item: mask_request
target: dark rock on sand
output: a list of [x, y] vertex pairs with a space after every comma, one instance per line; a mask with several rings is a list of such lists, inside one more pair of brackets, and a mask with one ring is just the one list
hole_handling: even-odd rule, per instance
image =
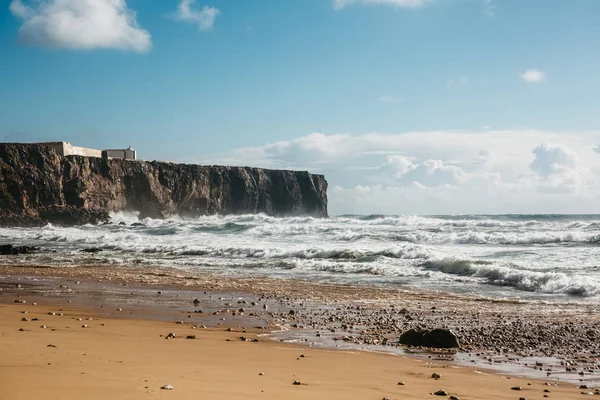
[[434, 391], [434, 395], [439, 396], [446, 396], [448, 395], [446, 391], [444, 390], [439, 390], [435, 392]]
[[81, 250], [82, 252], [91, 253], [95, 254], [96, 253], [103, 251], [103, 249], [99, 248], [86, 248]]
[[416, 346], [436, 348], [459, 348], [460, 344], [458, 338], [452, 331], [444, 329], [423, 330], [411, 329], [402, 334], [399, 339], [399, 343], [410, 346]]
[[5, 245], [0, 245], [0, 255], [11, 255], [30, 254], [35, 252], [36, 251], [40, 250], [40, 248], [38, 247], [26, 246], [14, 246], [11, 244], [7, 244]]

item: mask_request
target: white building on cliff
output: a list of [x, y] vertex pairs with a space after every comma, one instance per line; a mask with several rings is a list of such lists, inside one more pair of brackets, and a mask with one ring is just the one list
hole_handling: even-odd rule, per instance
[[59, 154], [63, 156], [74, 155], [89, 157], [108, 158], [131, 160], [137, 160], [137, 151], [130, 146], [126, 149], [110, 149], [100, 150], [74, 146], [68, 142], [42, 142], [35, 144], [51, 147]]

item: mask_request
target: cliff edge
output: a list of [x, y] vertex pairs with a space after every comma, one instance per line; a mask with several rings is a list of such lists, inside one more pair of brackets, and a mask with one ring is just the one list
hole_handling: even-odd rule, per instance
[[41, 145], [0, 143], [0, 225], [32, 225], [50, 222], [68, 224], [96, 223], [108, 220], [108, 213], [120, 211], [138, 211], [141, 217], [164, 218], [175, 215], [192, 218], [212, 214], [247, 214], [264, 213], [274, 216], [327, 216], [327, 183], [324, 176], [295, 171], [240, 167], [194, 165], [74, 156], [61, 156], [54, 149]]

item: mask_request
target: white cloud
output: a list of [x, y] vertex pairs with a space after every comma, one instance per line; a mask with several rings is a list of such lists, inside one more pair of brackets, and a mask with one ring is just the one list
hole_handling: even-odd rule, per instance
[[596, 145], [596, 147], [595, 145], [593, 149], [596, 153], [600, 154], [600, 145]]
[[425, 187], [460, 184], [465, 178], [465, 173], [461, 168], [450, 165], [445, 165], [443, 161], [439, 160], [427, 160], [415, 163], [403, 156], [395, 155], [391, 155], [387, 157], [387, 164], [383, 167], [391, 167], [394, 173], [394, 177], [400, 184], [407, 185], [417, 184]]
[[467, 85], [468, 83], [468, 77], [466, 76], [462, 76], [457, 79], [450, 80], [447, 82], [447, 86], [450, 88], [457, 87], [462, 87]]
[[403, 102], [406, 100], [404, 98], [395, 96], [387, 95], [385, 96], [381, 96], [379, 99], [380, 102], [387, 103], [398, 103]]
[[131, 50], [139, 52], [147, 52], [151, 47], [151, 35], [137, 24], [135, 12], [128, 8], [125, 0], [32, 0], [24, 2], [23, 0], [12, 0], [9, 7], [12, 14], [24, 21], [19, 31], [20, 38], [24, 43], [37, 46], [72, 49], [76, 50], [105, 49]]
[[530, 168], [535, 171], [542, 181], [539, 190], [550, 192], [573, 192], [579, 190], [587, 178], [587, 172], [580, 167], [579, 162], [579, 158], [576, 152], [564, 146], [545, 143], [536, 147], [533, 151], [535, 157], [534, 161], [530, 164]]
[[408, 8], [416, 8], [425, 5], [435, 0], [333, 0], [333, 5], [335, 9], [341, 9], [349, 5], [355, 4], [376, 5], [385, 5]]
[[527, 213], [600, 212], [600, 158], [593, 148], [600, 141], [600, 132], [562, 132], [527, 130], [481, 130], [476, 131], [440, 131], [408, 132], [396, 134], [372, 133], [358, 135], [317, 133], [261, 146], [234, 149], [225, 153], [214, 155], [204, 155], [186, 161], [195, 162], [306, 170], [325, 174], [330, 184], [330, 214], [353, 213], [433, 214], [440, 213]]
[[197, 24], [200, 30], [210, 30], [214, 25], [215, 20], [220, 13], [219, 9], [212, 7], [205, 6], [199, 11], [192, 10], [192, 6], [195, 2], [195, 0], [181, 0], [180, 4], [178, 5], [176, 13], [173, 15], [174, 19], [181, 21]]
[[497, 6], [495, 5], [493, 0], [482, 0], [482, 4], [483, 12], [489, 17], [494, 17]]
[[527, 82], [532, 83], [538, 83], [546, 80], [546, 73], [542, 71], [535, 69], [529, 69], [524, 72], [520, 74], [519, 73], [520, 78]]
[[536, 156], [530, 167], [534, 171], [540, 176], [545, 178], [554, 174], [560, 173], [566, 170], [574, 170], [578, 168], [578, 156], [574, 151], [564, 146], [545, 143], [534, 148], [532, 152]]

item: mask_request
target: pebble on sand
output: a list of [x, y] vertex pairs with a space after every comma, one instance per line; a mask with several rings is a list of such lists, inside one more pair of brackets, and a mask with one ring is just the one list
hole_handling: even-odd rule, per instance
[[436, 379], [440, 379], [441, 377], [441, 375], [437, 373], [433, 373], [431, 376], [431, 378]]
[[301, 382], [296, 380], [293, 382], [293, 385], [301, 385]]
[[161, 386], [161, 389], [164, 390], [172, 390], [175, 388], [172, 385], [168, 384]]
[[520, 391], [522, 390], [522, 387], [518, 386], [514, 386], [516, 387], [512, 387], [511, 390]]
[[439, 396], [446, 396], [449, 394], [444, 390], [441, 389], [439, 390], [435, 392], [434, 391], [434, 395]]

